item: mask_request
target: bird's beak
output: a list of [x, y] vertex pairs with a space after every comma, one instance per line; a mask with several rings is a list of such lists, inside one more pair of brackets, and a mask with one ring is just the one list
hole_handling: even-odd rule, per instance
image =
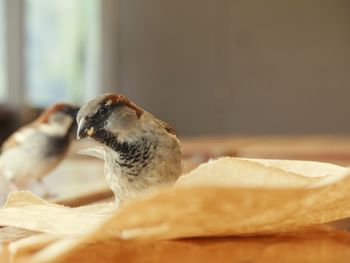
[[90, 137], [94, 135], [95, 134], [95, 130], [94, 127], [88, 125], [84, 117], [79, 121], [78, 125], [77, 134], [77, 139], [80, 139], [86, 137]]

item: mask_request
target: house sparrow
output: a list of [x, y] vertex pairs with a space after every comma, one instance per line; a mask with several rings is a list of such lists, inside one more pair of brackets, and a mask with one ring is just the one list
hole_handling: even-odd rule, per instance
[[77, 116], [78, 129], [77, 138], [89, 137], [101, 143], [104, 146], [84, 151], [82, 153], [95, 156], [105, 160], [105, 174], [108, 182], [116, 198], [117, 205], [125, 200], [135, 196], [140, 193], [157, 186], [173, 184], [180, 175], [182, 170], [180, 145], [174, 129], [164, 122], [158, 119], [151, 114], [145, 111], [123, 96], [118, 94], [104, 94], [83, 105]]
[[0, 182], [2, 188], [3, 194], [12, 183], [17, 189], [25, 189], [29, 183], [36, 180], [40, 180], [57, 166], [65, 156], [72, 138], [71, 133], [76, 123], [75, 122], [76, 115], [79, 109], [78, 107], [65, 104], [56, 104], [46, 110], [33, 122], [21, 128], [10, 136], [2, 145], [2, 152], [0, 156]]

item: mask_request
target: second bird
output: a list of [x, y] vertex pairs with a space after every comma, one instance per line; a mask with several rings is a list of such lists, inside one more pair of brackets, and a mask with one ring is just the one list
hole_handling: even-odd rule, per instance
[[40, 180], [55, 168], [59, 164], [66, 154], [72, 138], [71, 133], [75, 125], [75, 118], [79, 108], [66, 104], [56, 104], [46, 110], [33, 122], [21, 128], [10, 136], [2, 145], [2, 152], [0, 158], [0, 199], [4, 198], [10, 189], [12, 183], [12, 189], [26, 189], [29, 183], [33, 181]]

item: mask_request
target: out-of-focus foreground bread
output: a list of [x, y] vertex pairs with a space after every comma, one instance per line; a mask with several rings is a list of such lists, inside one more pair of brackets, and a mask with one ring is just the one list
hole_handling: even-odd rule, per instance
[[[14, 197], [0, 213], [0, 225], [12, 226], [46, 234], [36, 240], [31, 235], [29, 244], [22, 240], [9, 244], [10, 251], [19, 262], [67, 262], [67, 260], [79, 260], [79, 254], [90, 247], [94, 247], [94, 257], [91, 262], [111, 262], [115, 260], [126, 260], [133, 257], [126, 254], [146, 246], [155, 247], [159, 244], [164, 244], [165, 240], [196, 237], [242, 236], [283, 235], [296, 231], [311, 229], [318, 225], [350, 216], [350, 179], [347, 168], [323, 163], [294, 161], [263, 160], [223, 158], [201, 166], [189, 174], [182, 177], [173, 188], [162, 189], [126, 203], [117, 209], [106, 205], [69, 208], [38, 201], [30, 197], [23, 199], [36, 201], [23, 202], [19, 205]], [[108, 250], [109, 256], [104, 254], [106, 247], [113, 248]], [[14, 195], [30, 195], [27, 193], [18, 193]], [[345, 240], [350, 239], [345, 233]], [[315, 251], [315, 243], [311, 242]], [[27, 248], [35, 247], [34, 251]], [[44, 229], [42, 222], [46, 222]], [[50, 241], [45, 243], [42, 239]], [[119, 250], [123, 246], [125, 250]]]
[[347, 168], [327, 163], [306, 161], [284, 160], [254, 159], [224, 157], [217, 160], [212, 160], [199, 166], [197, 169], [179, 178], [176, 184], [178, 186], [186, 185], [191, 186], [218, 186], [235, 187], [258, 188], [293, 188], [314, 187], [331, 183], [341, 179], [347, 175], [348, 169]]

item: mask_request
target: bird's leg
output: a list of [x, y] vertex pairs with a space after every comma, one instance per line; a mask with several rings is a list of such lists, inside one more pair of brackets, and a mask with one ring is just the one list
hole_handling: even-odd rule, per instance
[[42, 192], [42, 197], [46, 199], [55, 197], [55, 195], [51, 193], [50, 192], [50, 191], [43, 181], [43, 180], [41, 177], [38, 181], [38, 184], [42, 190], [43, 194]]
[[18, 186], [14, 183], [16, 182], [11, 181], [9, 185], [9, 191], [18, 191], [19, 190]]

